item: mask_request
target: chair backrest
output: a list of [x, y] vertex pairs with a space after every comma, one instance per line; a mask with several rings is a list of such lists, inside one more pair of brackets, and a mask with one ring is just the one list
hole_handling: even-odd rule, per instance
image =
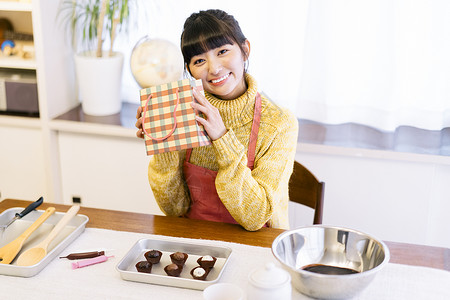
[[294, 165], [293, 172], [290, 178], [289, 185], [289, 195], [290, 201], [304, 205], [314, 209], [314, 224], [322, 224], [323, 209], [324, 193], [325, 183], [317, 179], [308, 169], [298, 162], [294, 160]]

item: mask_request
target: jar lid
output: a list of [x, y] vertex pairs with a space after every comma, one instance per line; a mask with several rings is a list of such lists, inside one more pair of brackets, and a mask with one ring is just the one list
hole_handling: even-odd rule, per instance
[[249, 275], [249, 281], [255, 286], [262, 288], [270, 289], [274, 288], [278, 288], [290, 282], [290, 274], [286, 271], [282, 269], [277, 267], [272, 263], [267, 263], [264, 267], [258, 268], [252, 271]]

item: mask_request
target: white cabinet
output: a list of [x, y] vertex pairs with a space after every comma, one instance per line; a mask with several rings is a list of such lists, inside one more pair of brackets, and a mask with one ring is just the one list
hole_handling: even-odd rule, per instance
[[[134, 138], [134, 130], [120, 126], [111, 125], [107, 117], [91, 121], [89, 116], [83, 116], [83, 121], [54, 119], [78, 106], [73, 58], [73, 54], [63, 21], [57, 18], [61, 0], [34, 0], [29, 3], [0, 1], [0, 18], [10, 19], [15, 31], [33, 34], [35, 57], [31, 59], [20, 59], [16, 57], [0, 56], [0, 68], [28, 69], [36, 71], [40, 118], [35, 118], [0, 115], [0, 174], [0, 199], [17, 198], [32, 200], [42, 195], [46, 202], [72, 204], [72, 197], [80, 197], [83, 205], [103, 208], [160, 214], [147, 180], [147, 159], [143, 142]], [[131, 115], [135, 116], [135, 107]]]
[[423, 244], [446, 247], [450, 247], [450, 219], [448, 215], [450, 208], [450, 157], [413, 154], [384, 151], [357, 149], [306, 144], [299, 144], [296, 159], [303, 164], [325, 183], [324, 212], [324, 223], [327, 224], [358, 229], [374, 235], [383, 240]]
[[44, 158], [44, 149], [41, 130], [38, 126], [25, 128], [18, 124], [15, 126], [0, 125], [0, 198], [32, 199], [37, 200], [40, 195], [46, 194], [47, 186], [46, 186]]
[[132, 137], [116, 137], [66, 132], [59, 132], [59, 146], [63, 192], [63, 198], [67, 204], [71, 204], [72, 197], [80, 197], [83, 205], [93, 207], [153, 214], [162, 214], [155, 201], [147, 177], [148, 156], [146, 156], [144, 142]]
[[[30, 2], [24, 2], [0, 1], [0, 17], [9, 19], [13, 25], [15, 31], [25, 33], [33, 34], [34, 50], [34, 59], [21, 59], [17, 57], [0, 56], [0, 69], [9, 69], [7, 68], [34, 70], [36, 71], [40, 118], [16, 117], [0, 115], [1, 144], [0, 151], [2, 176], [11, 177], [1, 182], [3, 191], [0, 199], [17, 196], [30, 200], [43, 195], [47, 202], [62, 202], [61, 193], [59, 157], [57, 141], [57, 131], [53, 130], [49, 126], [51, 119], [77, 105], [75, 94], [70, 44], [67, 41], [63, 26], [57, 22], [57, 15], [60, 0], [34, 0]], [[20, 187], [14, 175], [16, 171], [10, 164], [6, 164], [8, 160], [16, 161], [20, 167], [27, 167], [23, 171], [22, 187]], [[25, 186], [31, 177], [39, 174], [34, 183]]]

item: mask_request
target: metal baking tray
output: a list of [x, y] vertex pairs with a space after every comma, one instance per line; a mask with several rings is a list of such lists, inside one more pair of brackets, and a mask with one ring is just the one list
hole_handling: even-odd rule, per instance
[[[225, 247], [221, 247], [190, 243], [152, 239], [141, 239], [133, 246], [116, 267], [120, 274], [122, 279], [139, 282], [177, 287], [201, 290], [218, 281], [222, 274], [232, 253], [232, 249]], [[210, 255], [217, 258], [216, 263], [205, 280], [197, 280], [192, 278], [190, 272], [194, 267], [198, 266], [197, 259], [202, 256]], [[171, 263], [170, 254], [177, 252], [188, 253], [188, 258], [179, 277], [168, 276], [164, 271], [164, 267]], [[135, 266], [137, 262], [146, 260], [144, 256], [145, 252], [154, 249], [162, 252], [161, 261], [157, 264], [153, 264], [151, 273], [143, 273], [137, 271]]]
[[[64, 216], [65, 212], [55, 212], [37, 229], [32, 233], [24, 243], [21, 250], [10, 264], [0, 264], [0, 274], [5, 275], [24, 277], [31, 277], [39, 273], [51, 261], [55, 258], [84, 231], [85, 226], [89, 219], [87, 216], [78, 214], [74, 217], [49, 245], [48, 252], [46, 256], [41, 261], [34, 265], [30, 266], [17, 266], [16, 262], [21, 253], [33, 247], [46, 238], [59, 220]], [[15, 221], [6, 229], [0, 239], [0, 247], [2, 247], [15, 239], [27, 229], [45, 210], [37, 210], [31, 212], [22, 218]], [[5, 224], [14, 217], [15, 213], [18, 213], [24, 209], [23, 207], [9, 209], [0, 214], [0, 224]]]

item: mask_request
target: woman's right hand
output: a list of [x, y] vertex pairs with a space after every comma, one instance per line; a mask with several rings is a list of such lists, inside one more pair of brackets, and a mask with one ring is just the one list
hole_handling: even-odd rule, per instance
[[198, 91], [197, 88], [193, 88], [193, 94], [197, 102], [191, 102], [191, 105], [197, 113], [199, 111], [203, 113], [206, 118], [203, 118], [198, 115], [195, 117], [198, 123], [202, 124], [206, 131], [208, 135], [213, 141], [218, 139], [222, 137], [227, 131], [222, 118], [220, 114], [218, 109], [209, 103], [205, 96]]
[[142, 126], [142, 108], [140, 105], [137, 110], [136, 118], [137, 120], [135, 125], [138, 130], [136, 132], [136, 136], [143, 139], [144, 138], [144, 134]]

